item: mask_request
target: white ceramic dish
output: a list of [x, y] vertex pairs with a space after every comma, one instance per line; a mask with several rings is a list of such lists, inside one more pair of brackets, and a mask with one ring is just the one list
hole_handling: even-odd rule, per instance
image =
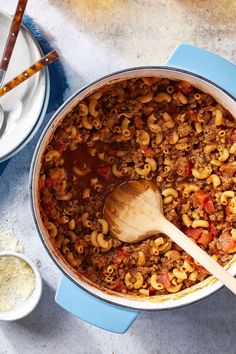
[[[17, 152], [29, 141], [29, 137], [32, 137], [32, 132], [35, 131], [41, 117], [43, 118], [48, 103], [49, 95], [49, 79], [48, 68], [35, 75], [31, 78], [6, 95], [0, 98], [0, 102], [5, 112], [5, 125], [0, 133], [0, 162], [2, 162], [10, 157]], [[8, 81], [30, 66], [41, 57], [43, 56], [41, 49], [32, 35], [27, 29], [22, 26], [20, 31], [4, 82]], [[2, 54], [5, 43], [12, 18], [7, 13], [0, 11], [0, 55]]]
[[13, 321], [21, 319], [25, 317], [33, 311], [37, 305], [41, 297], [42, 291], [42, 279], [39, 272], [37, 268], [34, 264], [29, 258], [22, 254], [14, 252], [1, 252], [0, 257], [5, 256], [12, 256], [17, 257], [25, 261], [32, 269], [35, 275], [35, 287], [32, 294], [31, 295], [27, 300], [23, 302], [18, 304], [15, 308], [10, 311], [4, 312], [0, 311], [0, 320], [5, 321]]

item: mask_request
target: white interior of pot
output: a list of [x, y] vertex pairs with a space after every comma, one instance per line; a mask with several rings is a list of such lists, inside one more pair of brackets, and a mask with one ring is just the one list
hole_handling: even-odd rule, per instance
[[[126, 71], [117, 73], [102, 79], [72, 96], [56, 113], [42, 135], [34, 157], [31, 174], [32, 178], [32, 200], [34, 212], [39, 231], [49, 252], [59, 267], [77, 284], [89, 292], [103, 299], [116, 304], [133, 308], [149, 310], [154, 309], [162, 309], [173, 308], [191, 303], [203, 298], [212, 293], [221, 287], [221, 283], [210, 277], [202, 282], [192, 287], [175, 294], [150, 297], [146, 297], [123, 295], [103, 290], [76, 273], [56, 252], [50, 244], [48, 233], [43, 224], [39, 213], [38, 194], [38, 188], [37, 183], [40, 171], [42, 154], [53, 132], [67, 113], [71, 111], [84, 97], [103, 86], [118, 81], [140, 77], [162, 77], [174, 80], [185, 80], [190, 82], [201, 90], [210, 94], [227, 109], [228, 109], [235, 118], [236, 114], [236, 103], [234, 99], [217, 87], [203, 79], [185, 72], [179, 71], [169, 68], [164, 68], [158, 67], [156, 68], [144, 68], [130, 69]], [[229, 272], [236, 275], [236, 263], [231, 261]]]

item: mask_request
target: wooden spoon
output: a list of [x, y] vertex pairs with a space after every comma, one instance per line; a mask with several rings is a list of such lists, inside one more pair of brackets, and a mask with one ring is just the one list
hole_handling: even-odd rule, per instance
[[222, 267], [218, 263], [174, 225], [164, 217], [163, 213], [162, 198], [158, 189], [153, 182], [145, 180], [133, 181], [124, 183], [117, 187], [111, 195], [107, 198], [104, 209], [104, 216], [109, 225], [111, 234], [123, 242], [134, 243], [148, 238], [156, 233], [163, 233], [167, 235], [206, 269], [219, 280], [236, 295], [236, 279]]

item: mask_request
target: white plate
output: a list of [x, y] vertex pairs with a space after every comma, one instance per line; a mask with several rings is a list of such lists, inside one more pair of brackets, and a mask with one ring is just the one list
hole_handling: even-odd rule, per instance
[[[43, 109], [48, 102], [49, 91], [48, 76], [48, 70], [43, 70], [19, 86], [11, 92], [0, 98], [0, 103], [5, 111], [6, 119], [6, 126], [3, 132], [0, 136], [0, 162], [11, 156], [19, 150], [19, 146], [24, 145], [29, 136], [35, 128], [38, 121], [42, 114]], [[30, 66], [41, 57], [43, 56], [41, 49], [32, 35], [28, 30], [22, 27], [19, 33], [15, 47], [8, 69], [4, 82], [6, 82], [20, 73]], [[4, 12], [0, 11], [0, 56], [2, 55], [12, 18]]]

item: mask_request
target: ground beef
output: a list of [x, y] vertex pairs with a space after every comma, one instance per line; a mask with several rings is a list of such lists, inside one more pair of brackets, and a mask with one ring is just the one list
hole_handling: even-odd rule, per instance
[[[205, 279], [210, 274], [164, 234], [156, 234], [146, 240], [133, 244], [126, 244], [113, 237], [103, 217], [103, 210], [106, 199], [118, 185], [128, 180], [147, 179], [156, 184], [163, 196], [163, 210], [166, 217], [208, 253], [215, 256], [221, 265], [225, 265], [233, 256], [236, 250], [236, 241], [232, 231], [236, 228], [236, 211], [231, 205], [233, 198], [228, 198], [226, 203], [222, 198], [222, 192], [227, 191], [235, 192], [236, 166], [235, 156], [232, 152], [221, 162], [220, 155], [225, 148], [228, 152], [236, 140], [235, 119], [212, 97], [187, 83], [152, 77], [127, 80], [102, 87], [95, 95], [87, 97], [65, 117], [51, 138], [43, 156], [39, 182], [41, 216], [45, 227], [48, 231], [51, 242], [65, 260], [78, 272], [91, 281], [106, 289], [130, 295], [161, 295], [185, 289]], [[203, 177], [195, 174], [194, 169], [201, 173], [208, 167], [209, 174], [216, 174], [220, 179], [220, 183], [216, 187], [208, 177], [208, 173]], [[215, 125], [215, 109], [221, 110], [224, 124]], [[207, 221], [207, 227], [194, 227], [194, 221], [199, 219]], [[176, 270], [185, 273], [185, 279], [181, 279], [176, 276]], [[191, 271], [184, 270], [186, 265], [185, 261], [192, 267]], [[209, 153], [205, 149], [210, 145], [215, 145]], [[144, 139], [138, 139], [137, 129]]]

